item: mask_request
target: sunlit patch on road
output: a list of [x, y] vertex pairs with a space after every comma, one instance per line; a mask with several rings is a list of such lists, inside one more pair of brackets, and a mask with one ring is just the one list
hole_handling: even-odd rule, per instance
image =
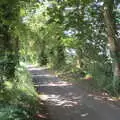
[[43, 101], [47, 101], [48, 99], [48, 95], [42, 94], [38, 96], [40, 97], [39, 98]]
[[81, 114], [81, 117], [84, 117], [88, 116], [88, 113], [85, 113]]
[[55, 76], [54, 75], [46, 74], [44, 75], [32, 75], [32, 77], [46, 77], [55, 78]]
[[80, 105], [80, 102], [81, 96], [74, 97], [76, 96], [71, 97], [71, 99], [60, 95], [51, 94], [53, 95], [47, 95], [48, 99], [46, 100], [51, 104], [57, 106], [69, 107], [73, 107], [77, 105]]
[[41, 86], [46, 87], [58, 87], [56, 86], [61, 87], [68, 86], [72, 86], [72, 83], [62, 82], [48, 82], [50, 83], [45, 82], [42, 84], [37, 85], [39, 84], [34, 85], [37, 87], [39, 86], [43, 87]]

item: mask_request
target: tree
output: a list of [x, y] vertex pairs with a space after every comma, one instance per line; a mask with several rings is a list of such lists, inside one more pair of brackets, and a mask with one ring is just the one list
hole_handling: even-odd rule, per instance
[[19, 30], [17, 30], [22, 23], [23, 22], [22, 19], [23, 16], [20, 15], [21, 8], [26, 5], [26, 1], [27, 2], [30, 4], [32, 0], [31, 1], [17, 0], [10, 0], [12, 1], [6, 0], [2, 0], [0, 3], [0, 44], [1, 42], [0, 49], [1, 54], [2, 52], [0, 59], [1, 57], [0, 66], [0, 74], [5, 77], [4, 78], [8, 79], [8, 80], [13, 78], [15, 75], [15, 68], [18, 63], [19, 65], [19, 36], [18, 34]]
[[114, 87], [118, 89], [120, 86], [119, 87], [120, 79], [120, 41], [118, 37], [116, 22], [115, 20], [116, 18], [114, 10], [115, 5], [115, 1], [113, 0], [106, 0], [104, 1], [104, 5], [103, 8], [104, 6], [103, 12], [105, 24], [108, 37], [109, 45], [111, 51], [111, 55], [113, 62], [113, 69], [114, 77], [113, 84], [114, 82]]
[[16, 58], [18, 58], [16, 54], [18, 54], [18, 37], [13, 34], [13, 33], [15, 26], [17, 19], [18, 21], [19, 10], [18, 12], [18, 7], [16, 7], [16, 2], [12, 2], [10, 3], [9, 1], [5, 0], [5, 1], [0, 3], [0, 11], [1, 15], [0, 16], [1, 20], [0, 31], [1, 37], [0, 42], [2, 43], [1, 52], [2, 54], [1, 59], [2, 57], [1, 62], [1, 64], [2, 74], [6, 76], [7, 78], [8, 79], [12, 77], [14, 77], [15, 67], [18, 61]]

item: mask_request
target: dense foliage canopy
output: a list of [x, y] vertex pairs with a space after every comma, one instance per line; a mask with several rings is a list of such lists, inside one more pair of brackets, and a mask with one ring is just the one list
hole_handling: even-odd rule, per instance
[[21, 62], [33, 63], [37, 63], [42, 66], [43, 65], [47, 65], [53, 68], [62, 70], [71, 71], [73, 72], [77, 70], [85, 74], [90, 73], [95, 81], [96, 85], [103, 89], [112, 93], [120, 93], [120, 35], [120, 4], [119, 0], [1, 0], [0, 3], [0, 86], [2, 93], [4, 90], [4, 83], [7, 81], [15, 81], [16, 71]]

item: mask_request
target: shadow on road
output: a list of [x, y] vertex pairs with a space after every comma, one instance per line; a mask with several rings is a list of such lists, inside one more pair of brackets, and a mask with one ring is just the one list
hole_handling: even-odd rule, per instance
[[119, 120], [120, 114], [120, 109], [113, 105], [110, 105], [103, 101], [102, 100], [100, 97], [94, 96], [76, 85], [73, 84], [65, 81], [63, 81], [54, 75], [50, 74], [48, 69], [46, 68], [40, 68], [32, 66], [30, 67], [28, 67], [28, 68], [32, 75], [34, 84], [38, 92], [42, 93], [42, 94], [46, 95], [46, 104], [48, 108], [49, 113], [52, 120]]

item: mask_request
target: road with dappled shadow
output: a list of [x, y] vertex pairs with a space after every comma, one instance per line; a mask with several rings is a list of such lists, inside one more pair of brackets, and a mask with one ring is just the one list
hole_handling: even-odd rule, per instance
[[41, 68], [33, 66], [29, 66], [28, 68], [32, 75], [34, 83], [38, 91], [39, 91], [43, 94], [44, 94], [42, 99], [44, 99], [46, 103], [48, 109], [49, 115], [51, 120], [120, 120], [120, 108], [115, 105], [108, 102], [105, 102], [101, 97], [93, 95], [92, 94], [87, 92], [78, 85], [63, 81], [59, 78], [52, 74], [50, 74], [46, 68]]

